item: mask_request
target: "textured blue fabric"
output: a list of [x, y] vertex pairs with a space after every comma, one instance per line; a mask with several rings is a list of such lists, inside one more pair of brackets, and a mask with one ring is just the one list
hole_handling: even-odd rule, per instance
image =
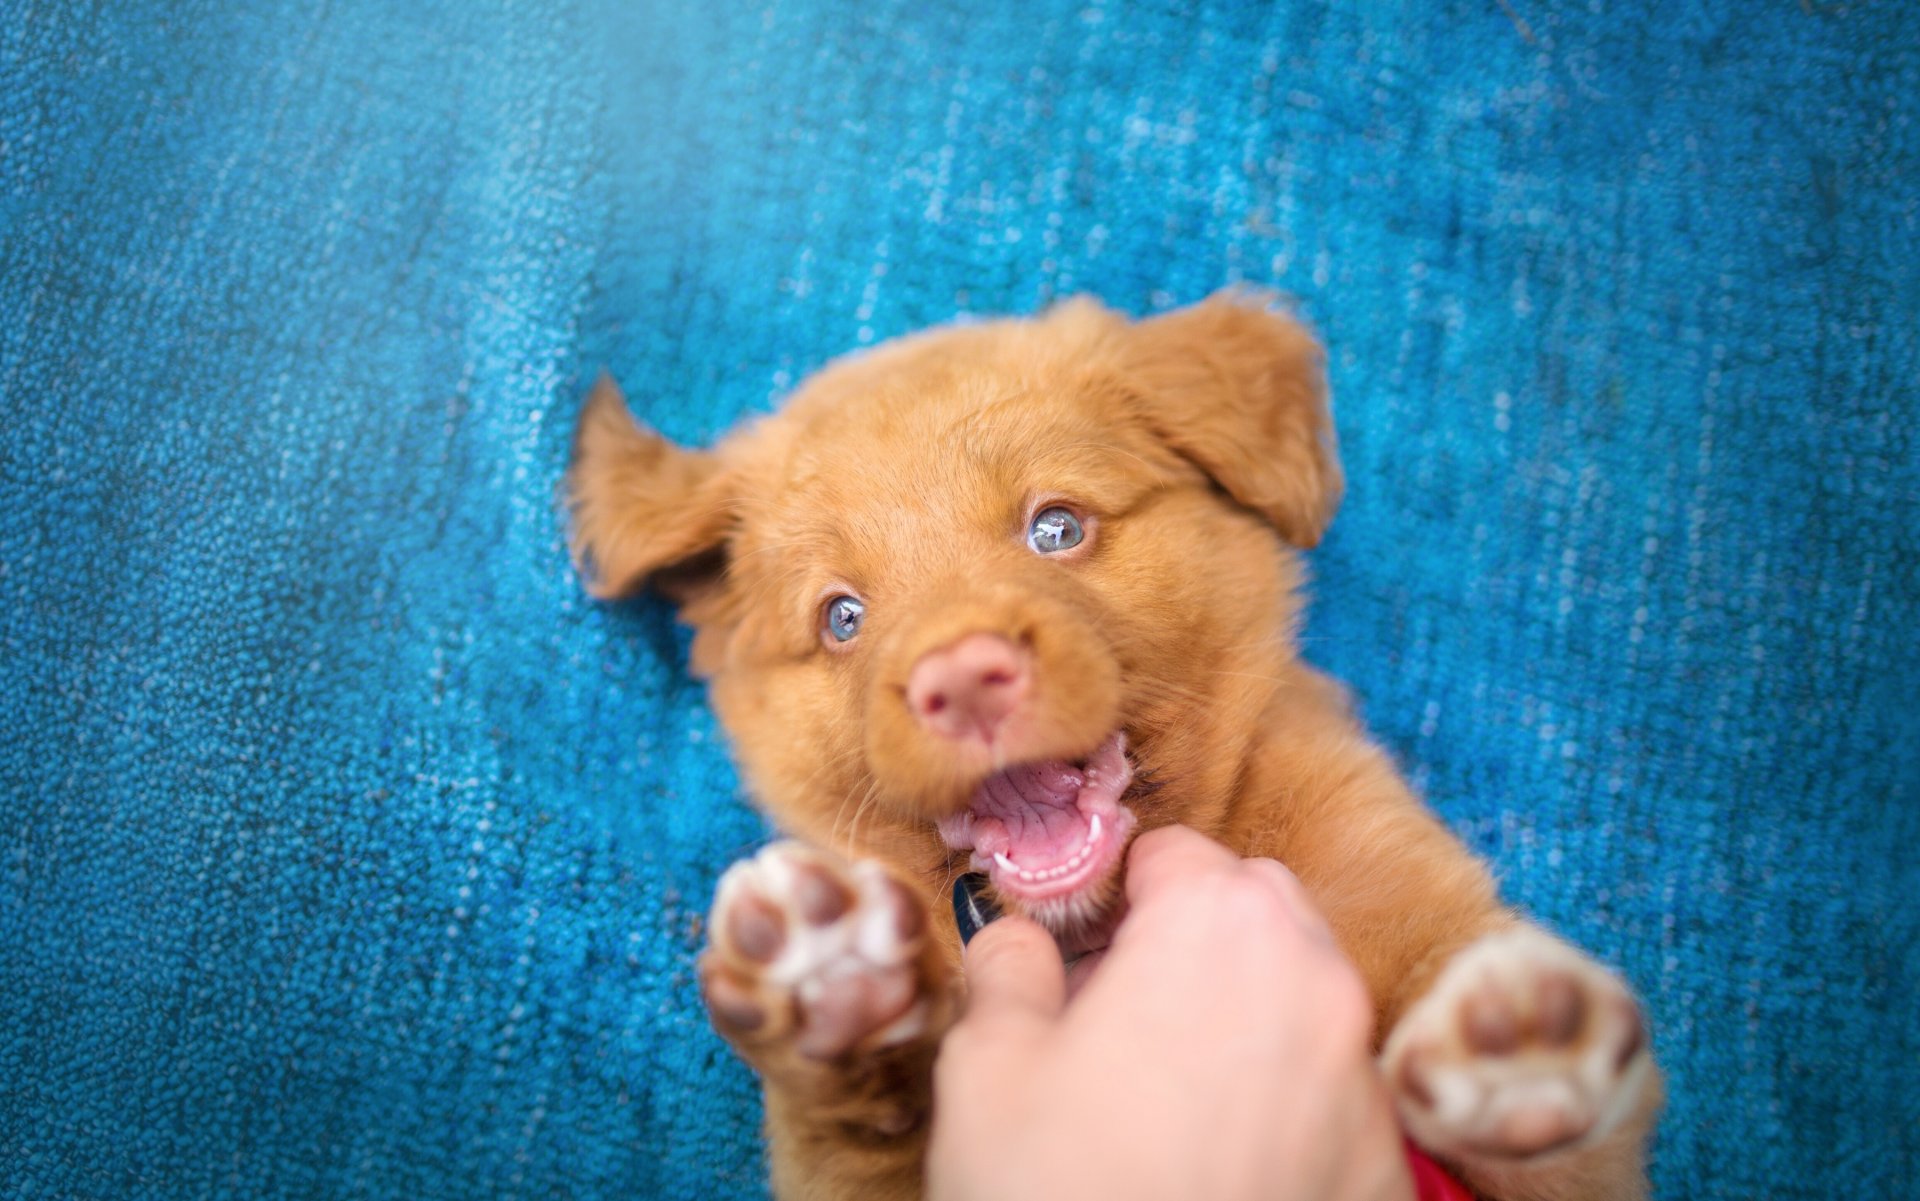
[[1920, 13], [1909, 3], [1598, 0], [1585, 12], [1531, 0], [1168, 5], [1076, 0], [707, 5], [602, 1], [0, 4], [0, 617], [7, 726], [0, 753], [0, 1193], [29, 1197], [752, 1197], [762, 1190], [755, 1086], [702, 1020], [689, 970], [714, 875], [761, 839], [662, 604], [588, 604], [565, 560], [556, 494], [576, 399], [602, 364], [618, 372], [648, 420], [682, 440], [705, 440], [842, 350], [960, 314], [1031, 310], [1080, 290], [1144, 314], [1243, 279], [1292, 291], [1329, 341], [1351, 500], [1321, 551], [1309, 655], [1354, 684], [1374, 724], [1450, 823], [1497, 864], [1510, 896], [1623, 970], [1647, 998], [1673, 1091], [1654, 1172], [1663, 1197], [1906, 1197], [1920, 1190], [1917, 813], [1915, 403], [1920, 397]]

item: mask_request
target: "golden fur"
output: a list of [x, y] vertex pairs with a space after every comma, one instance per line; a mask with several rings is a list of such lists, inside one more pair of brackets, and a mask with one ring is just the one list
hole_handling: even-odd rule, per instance
[[[1182, 821], [1244, 853], [1281, 859], [1305, 882], [1373, 992], [1383, 1041], [1462, 947], [1523, 924], [1499, 902], [1490, 874], [1416, 799], [1352, 716], [1343, 690], [1296, 655], [1303, 569], [1296, 551], [1318, 541], [1342, 492], [1317, 342], [1298, 325], [1246, 297], [1228, 296], [1135, 324], [1084, 299], [1039, 318], [935, 330], [829, 365], [774, 415], [738, 430], [710, 451], [680, 450], [635, 425], [611, 382], [602, 382], [582, 415], [570, 483], [575, 545], [597, 596], [620, 596], [651, 585], [676, 598], [696, 632], [691, 665], [706, 680], [752, 791], [784, 832], [850, 859], [877, 859], [916, 895], [930, 921], [921, 988], [937, 999], [953, 990], [959, 949], [945, 894], [964, 862], [933, 831], [932, 820], [960, 809], [981, 777], [1002, 763], [1081, 756], [1118, 726], [1145, 787], [1128, 795], [1141, 829]], [[741, 977], [710, 984], [717, 1023], [765, 1077], [776, 1186], [783, 1196], [849, 1197], [917, 1194], [929, 1064], [950, 1003], [940, 1002], [924, 1039], [818, 1063], [794, 1052], [788, 1023], [729, 1029], [729, 1004], [758, 1015]], [[983, 629], [1021, 641], [1033, 651], [1033, 711], [991, 764], [930, 738], [900, 701], [909, 669], [928, 651]], [[1469, 1180], [1502, 1197], [1641, 1196], [1640, 1148], [1660, 1091], [1649, 1069], [1625, 1119], [1568, 1150], [1485, 1155], [1438, 1147]], [[1037, 556], [1022, 539], [1035, 507], [1064, 498], [1087, 516], [1088, 543], [1072, 556]], [[845, 646], [820, 636], [821, 604], [849, 590], [866, 601], [866, 626]], [[1393, 1066], [1389, 1083], [1417, 1099], [1419, 1072], [1449, 1037], [1439, 1030]], [[1049, 924], [1096, 928], [1117, 883], [1109, 879]]]

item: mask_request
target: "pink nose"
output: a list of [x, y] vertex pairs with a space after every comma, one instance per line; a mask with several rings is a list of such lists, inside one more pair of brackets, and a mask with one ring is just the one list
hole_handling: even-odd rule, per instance
[[1030, 690], [1031, 678], [1028, 653], [1004, 637], [977, 632], [923, 656], [911, 669], [907, 684], [907, 703], [916, 718], [929, 731], [952, 740], [975, 739], [988, 744], [1003, 721], [1023, 704]]

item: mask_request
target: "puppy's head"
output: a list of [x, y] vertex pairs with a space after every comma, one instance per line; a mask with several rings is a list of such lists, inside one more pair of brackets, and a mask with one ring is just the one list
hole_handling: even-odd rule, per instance
[[1291, 549], [1316, 543], [1341, 494], [1318, 345], [1295, 323], [1241, 297], [1222, 297], [1138, 324], [1081, 300], [1039, 318], [931, 331], [828, 366], [774, 415], [738, 430], [710, 451], [681, 450], [636, 425], [610, 380], [597, 386], [580, 422], [569, 483], [576, 553], [597, 596], [619, 596], [653, 585], [677, 600], [696, 633], [692, 651], [754, 792], [782, 827], [825, 846], [885, 858], [935, 887], [957, 869], [987, 871], [1005, 906], [1034, 915], [1066, 939], [1110, 910], [1125, 842], [1137, 828], [1177, 821], [1216, 830], [1292, 657], [1299, 569]]

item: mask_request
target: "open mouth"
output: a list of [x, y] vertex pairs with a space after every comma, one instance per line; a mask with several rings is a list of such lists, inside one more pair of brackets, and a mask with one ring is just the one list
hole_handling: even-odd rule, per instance
[[1105, 880], [1118, 864], [1136, 820], [1121, 800], [1133, 780], [1133, 767], [1125, 751], [1125, 734], [1116, 730], [1082, 761], [1050, 760], [1019, 764], [992, 775], [978, 785], [966, 810], [937, 821], [938, 832], [952, 850], [971, 850], [970, 869], [987, 873], [996, 890], [1003, 896], [1038, 905], [1070, 899]]

